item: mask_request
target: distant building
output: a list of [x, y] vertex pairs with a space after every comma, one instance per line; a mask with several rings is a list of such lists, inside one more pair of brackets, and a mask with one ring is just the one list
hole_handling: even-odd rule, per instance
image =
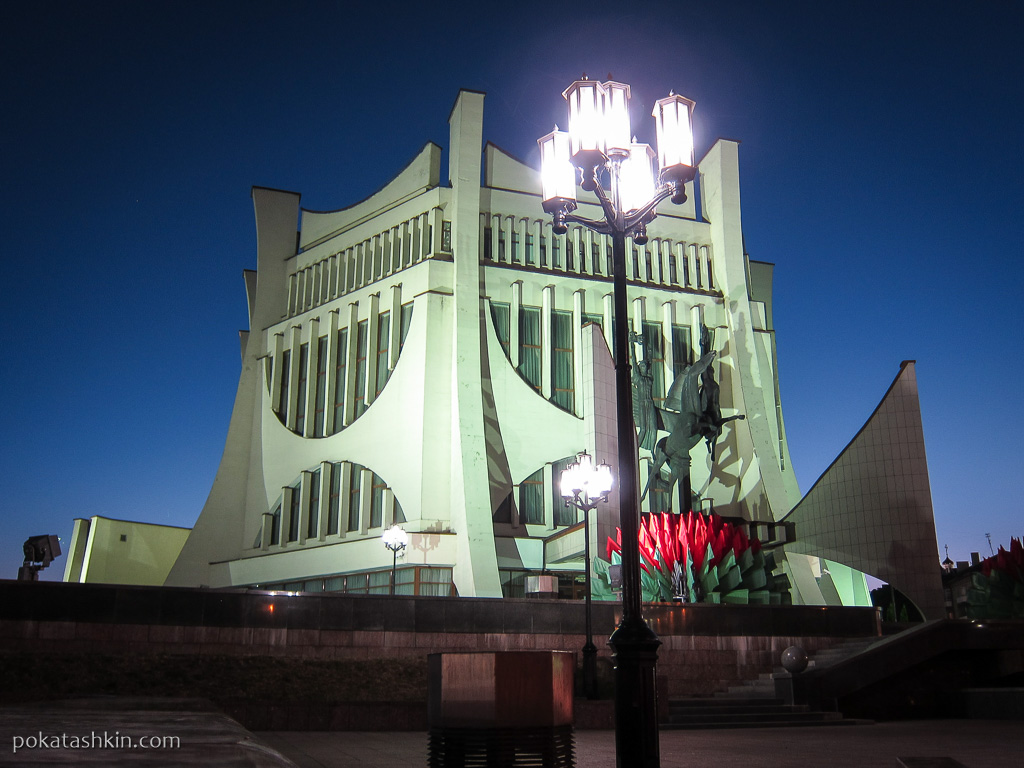
[[120, 520], [97, 516], [86, 519], [76, 519], [65, 566], [64, 582], [151, 585], [163, 585], [190, 532], [187, 528]]
[[[483, 94], [463, 90], [451, 111], [446, 183], [442, 176], [442, 149], [430, 142], [394, 180], [367, 199], [333, 213], [303, 210], [297, 193], [255, 187], [257, 270], [245, 272], [250, 329], [241, 333], [242, 370], [222, 461], [205, 507], [167, 579], [167, 585], [254, 586], [371, 593], [388, 591], [392, 559], [379, 538], [388, 525], [401, 524], [411, 536], [395, 582], [400, 595], [522, 596], [527, 575], [555, 573], [562, 596], [581, 596], [583, 537], [580, 515], [563, 504], [556, 487], [560, 471], [581, 449], [610, 462], [616, 455], [611, 327], [610, 240], [576, 226], [558, 237], [541, 209], [538, 173], [483, 139]], [[770, 538], [800, 497], [790, 462], [779, 394], [772, 313], [772, 265], [749, 259], [743, 247], [737, 142], [719, 140], [702, 160], [684, 206], [664, 206], [650, 227], [647, 245], [626, 241], [631, 326], [646, 339], [656, 399], [663, 398], [675, 375], [694, 360], [702, 324], [710, 329], [724, 415], [745, 414], [724, 429], [714, 467], [702, 442], [693, 452], [693, 491], [723, 516], [751, 523]], [[821, 563], [812, 554], [793, 554], [786, 563], [797, 602], [826, 603], [819, 585]], [[618, 520], [615, 499], [595, 511], [591, 551], [601, 553]], [[679, 491], [645, 497], [641, 511], [680, 511]], [[582, 198], [580, 213], [598, 215], [596, 197]], [[641, 486], [650, 470], [651, 456], [641, 452]], [[863, 588], [849, 599], [864, 604]]]

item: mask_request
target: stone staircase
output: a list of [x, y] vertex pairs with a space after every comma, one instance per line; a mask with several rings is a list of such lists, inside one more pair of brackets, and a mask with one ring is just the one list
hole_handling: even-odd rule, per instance
[[[844, 718], [840, 712], [813, 711], [806, 705], [788, 704], [776, 694], [774, 674], [786, 674], [780, 665], [773, 673], [761, 673], [758, 678], [744, 681], [712, 696], [701, 696], [670, 699], [668, 703], [668, 721], [661, 724], [661, 729], [714, 729], [768, 727], [785, 727], [868, 724], [873, 721]], [[880, 639], [867, 638], [862, 640], [850, 640], [826, 650], [820, 651], [809, 661], [808, 668], [825, 668], [862, 652]]]

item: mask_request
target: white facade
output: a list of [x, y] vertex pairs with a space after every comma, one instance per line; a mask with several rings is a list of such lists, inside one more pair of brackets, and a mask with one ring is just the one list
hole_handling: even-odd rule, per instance
[[[540, 205], [539, 173], [482, 140], [483, 94], [463, 90], [451, 112], [447, 186], [441, 183], [442, 149], [429, 143], [400, 175], [373, 196], [348, 208], [326, 213], [302, 210], [298, 193], [253, 188], [258, 238], [257, 270], [246, 275], [251, 330], [242, 334], [242, 370], [222, 461], [207, 503], [167, 581], [167, 585], [269, 585], [329, 578], [328, 590], [349, 574], [370, 575], [369, 591], [379, 590], [392, 561], [379, 536], [395, 521], [411, 534], [404, 564], [424, 567], [417, 580], [444, 584], [448, 568], [459, 596], [502, 596], [502, 583], [542, 569], [578, 571], [583, 536], [554, 494], [559, 462], [586, 448], [600, 461], [615, 457], [614, 376], [607, 344], [611, 329], [610, 239], [576, 227], [557, 237]], [[778, 394], [771, 315], [771, 265], [748, 261], [742, 243], [737, 143], [721, 140], [706, 154], [684, 206], [663, 206], [644, 247], [626, 240], [632, 326], [662, 346], [657, 368], [664, 391], [697, 342], [701, 322], [713, 329], [723, 412], [747, 417], [724, 428], [713, 472], [703, 443], [694, 448], [692, 485], [720, 514], [769, 523], [784, 516], [800, 499], [788, 454]], [[599, 555], [618, 518], [614, 500], [598, 509], [592, 550]], [[597, 215], [596, 198], [583, 199], [580, 213]], [[642, 454], [641, 487], [651, 462]], [[820, 593], [801, 596], [805, 602], [822, 602]]]

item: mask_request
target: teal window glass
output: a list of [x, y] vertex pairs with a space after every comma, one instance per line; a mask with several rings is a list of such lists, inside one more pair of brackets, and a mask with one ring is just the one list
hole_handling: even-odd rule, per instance
[[317, 347], [317, 370], [315, 396], [314, 436], [321, 436], [325, 435], [324, 428], [327, 381], [327, 362], [328, 340], [326, 336], [318, 338]]
[[543, 524], [544, 520], [544, 479], [543, 468], [522, 481], [520, 485], [519, 502], [520, 521], [529, 524]]
[[665, 364], [664, 341], [660, 323], [652, 322], [643, 322], [643, 329], [644, 347], [647, 360], [650, 364], [650, 374], [653, 379], [652, 395], [656, 405], [662, 407], [666, 398], [665, 382]]
[[383, 312], [379, 317], [376, 347], [376, 381], [375, 394], [380, 394], [388, 380], [390, 375], [389, 360], [390, 312]]
[[291, 501], [289, 511], [289, 521], [288, 542], [297, 541], [299, 535], [300, 511], [301, 494], [299, 488], [293, 488], [290, 497]]
[[507, 303], [491, 302], [491, 311], [492, 319], [497, 337], [505, 353], [506, 357], [509, 357], [510, 343], [510, 308]]
[[335, 381], [334, 404], [334, 432], [340, 431], [344, 424], [344, 412], [346, 385], [346, 369], [348, 329], [340, 329], [338, 333], [335, 342], [337, 346], [334, 376]]
[[368, 338], [368, 322], [364, 320], [359, 322], [357, 326], [356, 343], [356, 362], [354, 404], [354, 412], [357, 417], [366, 411], [365, 395], [366, 389]]
[[314, 538], [318, 536], [320, 497], [320, 483], [321, 475], [319, 470], [310, 474], [308, 493], [308, 501], [309, 515], [307, 523], [307, 530], [306, 534], [308, 538]]
[[673, 324], [671, 331], [673, 358], [673, 380], [682, 373], [683, 369], [693, 363], [693, 353], [691, 341], [691, 335], [689, 326]]
[[348, 516], [348, 531], [359, 531], [360, 496], [361, 474], [362, 466], [355, 464], [350, 464], [350, 471], [349, 511]]
[[340, 507], [341, 479], [341, 467], [338, 463], [331, 466], [331, 481], [328, 508], [327, 535], [333, 535], [337, 534], [339, 529]]
[[577, 512], [574, 507], [566, 505], [565, 500], [561, 493], [560, 484], [562, 471], [577, 460], [575, 456], [570, 456], [553, 463], [552, 468], [553, 476], [552, 491], [552, 499], [554, 514], [554, 525], [559, 526], [570, 526], [576, 524]]
[[555, 310], [552, 319], [552, 378], [553, 388], [552, 399], [555, 404], [570, 412], [574, 409], [574, 373], [573, 350], [573, 323], [572, 312]]
[[540, 390], [541, 384], [541, 309], [536, 307], [522, 307], [520, 315], [520, 360], [519, 371], [523, 378], [536, 389]]
[[306, 399], [309, 352], [309, 345], [306, 343], [300, 345], [298, 368], [297, 403], [296, 412], [295, 431], [300, 434], [304, 432], [306, 412]]
[[369, 527], [374, 528], [383, 527], [383, 514], [386, 485], [380, 477], [373, 473], [371, 480], [371, 499], [370, 522]]
[[413, 304], [412, 302], [402, 305], [400, 317], [400, 351], [404, 346], [411, 324], [413, 309]]
[[280, 397], [278, 405], [278, 412], [282, 420], [287, 423], [288, 414], [290, 375], [290, 350], [285, 350], [282, 355], [281, 372], [281, 380]]

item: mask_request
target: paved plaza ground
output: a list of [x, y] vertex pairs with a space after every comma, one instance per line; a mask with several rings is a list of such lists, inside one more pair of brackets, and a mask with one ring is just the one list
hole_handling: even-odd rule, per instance
[[[0, 707], [0, 766], [217, 766], [221, 768], [341, 768], [427, 766], [427, 733], [421, 732], [263, 732], [252, 734], [202, 700], [164, 700], [96, 697], [62, 702]], [[662, 768], [900, 768], [1002, 768], [1024, 765], [1024, 728], [1020, 721], [949, 720], [896, 722], [866, 725], [661, 732]], [[576, 765], [580, 768], [613, 768], [616, 762], [613, 731], [576, 731]], [[153, 737], [178, 741], [155, 743]], [[138, 745], [148, 739], [148, 749]]]

